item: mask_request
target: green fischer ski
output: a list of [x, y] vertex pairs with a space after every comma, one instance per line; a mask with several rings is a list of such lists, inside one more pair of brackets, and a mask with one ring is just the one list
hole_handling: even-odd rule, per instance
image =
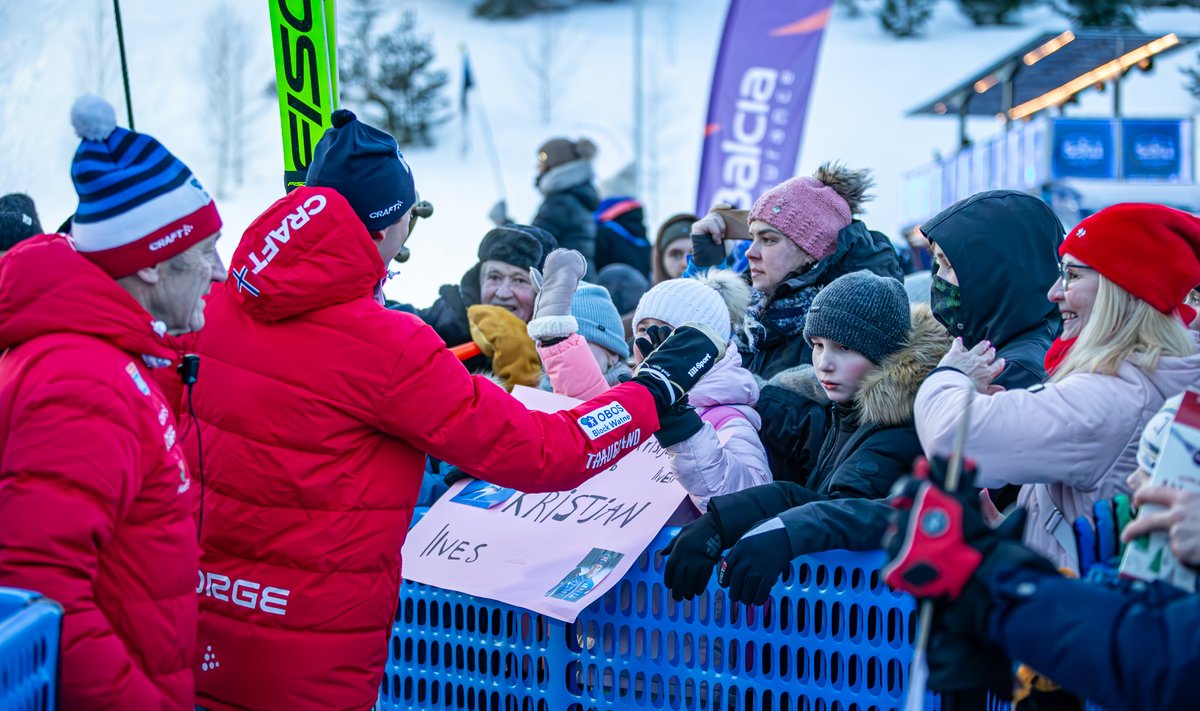
[[330, 124], [330, 116], [337, 107], [336, 29], [334, 0], [269, 0], [283, 145], [285, 191], [305, 185], [305, 176], [316, 144]]

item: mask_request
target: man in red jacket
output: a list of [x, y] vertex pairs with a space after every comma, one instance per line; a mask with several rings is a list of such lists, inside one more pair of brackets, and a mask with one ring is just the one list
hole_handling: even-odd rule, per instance
[[[614, 463], [600, 451], [629, 452], [646, 435], [689, 437], [687, 417], [675, 417], [682, 395], [721, 357], [719, 339], [692, 327], [682, 327], [652, 354], [634, 379], [567, 413], [532, 413], [485, 377], [471, 377], [430, 327], [411, 314], [387, 310], [373, 296], [406, 238], [415, 193], [413, 178], [392, 137], [339, 110], [319, 143], [308, 171], [308, 184], [277, 201], [248, 228], [231, 262], [231, 279], [208, 300], [209, 325], [188, 343], [204, 360], [194, 402], [202, 443], [204, 484], [198, 516], [201, 540], [198, 705], [213, 709], [364, 709], [374, 704], [384, 668], [401, 575], [401, 551], [419, 489], [426, 453], [454, 463], [471, 475], [530, 492], [569, 489]], [[190, 463], [198, 464], [200, 450], [192, 433], [183, 433]]]
[[60, 696], [63, 709], [190, 709], [194, 701], [193, 667], [197, 605], [194, 594], [198, 549], [191, 511], [194, 486], [178, 444], [174, 413], [151, 371], [170, 367], [176, 355], [168, 336], [203, 326], [204, 297], [212, 282], [226, 278], [214, 246], [222, 224], [215, 207], [187, 167], [150, 136], [116, 128], [113, 108], [96, 97], [83, 97], [72, 110], [72, 120], [82, 139], [71, 168], [79, 200], [71, 235], [38, 235], [24, 240], [0, 259], [0, 544], [0, 584], [39, 591], [63, 605]]

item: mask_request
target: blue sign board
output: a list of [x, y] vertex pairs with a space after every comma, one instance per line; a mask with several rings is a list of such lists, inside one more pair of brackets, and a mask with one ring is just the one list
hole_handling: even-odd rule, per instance
[[1181, 122], [1177, 120], [1142, 120], [1126, 119], [1123, 123], [1123, 172], [1125, 178], [1170, 181], [1179, 181], [1183, 172], [1184, 148], [1181, 133]]
[[1052, 175], [1057, 178], [1075, 177], [1082, 178], [1116, 179], [1115, 131], [1115, 122], [1111, 120], [1081, 119], [1060, 119], [1053, 122], [1053, 136]]

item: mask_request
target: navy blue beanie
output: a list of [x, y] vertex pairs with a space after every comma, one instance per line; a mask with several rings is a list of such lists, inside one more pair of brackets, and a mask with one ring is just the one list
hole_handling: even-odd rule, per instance
[[307, 186], [333, 188], [345, 198], [369, 231], [381, 231], [398, 221], [417, 202], [414, 178], [393, 137], [387, 133], [359, 121], [354, 113], [348, 110], [338, 110], [331, 115], [332, 128], [326, 131], [318, 143], [307, 171]]

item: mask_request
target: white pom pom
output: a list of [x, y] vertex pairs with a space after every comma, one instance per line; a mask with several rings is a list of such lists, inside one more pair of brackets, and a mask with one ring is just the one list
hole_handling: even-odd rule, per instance
[[89, 94], [79, 97], [73, 104], [70, 114], [71, 122], [78, 136], [82, 139], [100, 141], [107, 139], [116, 127], [116, 117], [114, 107], [99, 96]]

